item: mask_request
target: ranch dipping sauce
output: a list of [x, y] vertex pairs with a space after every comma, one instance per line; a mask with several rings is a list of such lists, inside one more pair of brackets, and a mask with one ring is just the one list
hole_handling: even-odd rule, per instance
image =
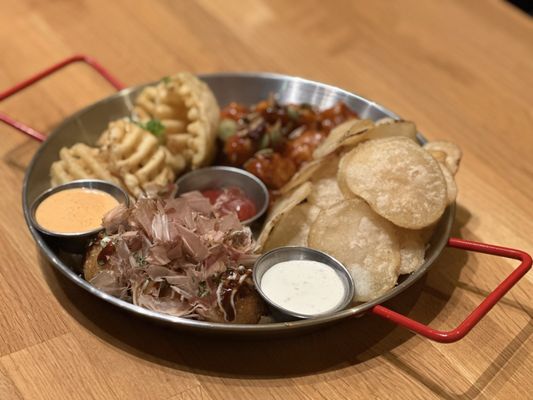
[[269, 268], [262, 276], [260, 285], [263, 293], [273, 303], [292, 312], [304, 315], [315, 315], [322, 314], [335, 309], [342, 302], [346, 290], [342, 279], [336, 271], [328, 265], [321, 262], [309, 260], [292, 260], [278, 263]]
[[42, 227], [49, 231], [59, 233], [80, 233], [90, 231], [96, 229], [101, 226], [103, 216], [109, 211], [118, 205], [119, 203], [113, 196], [101, 190], [85, 188], [72, 188], [57, 192], [44, 199], [38, 206], [35, 212], [35, 220]]

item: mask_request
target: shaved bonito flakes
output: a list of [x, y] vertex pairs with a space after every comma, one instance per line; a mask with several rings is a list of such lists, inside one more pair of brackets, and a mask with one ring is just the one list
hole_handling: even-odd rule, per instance
[[89, 248], [84, 263], [84, 276], [92, 285], [105, 292], [147, 309], [171, 315], [214, 322], [237, 323], [257, 323], [264, 311], [264, 304], [253, 286], [251, 266], [257, 257], [252, 252], [255, 246], [250, 229], [240, 223], [236, 214], [225, 214], [198, 192], [190, 192], [174, 198], [175, 190], [152, 197], [142, 197], [127, 208], [123, 203], [104, 216], [103, 225], [105, 230]]

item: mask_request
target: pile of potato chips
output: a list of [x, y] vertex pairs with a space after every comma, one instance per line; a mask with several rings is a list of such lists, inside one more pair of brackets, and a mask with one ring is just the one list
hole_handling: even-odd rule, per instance
[[377, 298], [395, 286], [399, 275], [413, 272], [424, 263], [425, 250], [433, 229], [449, 204], [455, 201], [457, 190], [453, 176], [457, 170], [462, 153], [456, 145], [446, 142], [433, 142], [420, 146], [416, 138], [416, 127], [412, 122], [384, 119], [375, 123], [369, 120], [350, 120], [334, 129], [326, 139], [314, 152], [314, 160], [304, 166], [280, 192], [281, 196], [273, 205], [258, 240], [258, 248], [263, 251], [282, 246], [306, 246], [324, 251], [342, 262], [350, 272], [355, 282], [355, 301], [367, 301]]

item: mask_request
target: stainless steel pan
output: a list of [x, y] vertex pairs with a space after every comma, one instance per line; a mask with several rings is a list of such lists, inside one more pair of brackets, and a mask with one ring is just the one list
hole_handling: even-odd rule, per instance
[[[432, 238], [422, 267], [404, 279], [393, 289], [373, 301], [360, 304], [332, 315], [314, 319], [291, 322], [251, 325], [238, 325], [203, 322], [160, 314], [131, 304], [101, 292], [84, 280], [71, 262], [64, 261], [59, 252], [50, 246], [30, 222], [29, 214], [30, 206], [35, 198], [50, 186], [49, 171], [50, 164], [58, 158], [59, 149], [81, 141], [92, 145], [111, 120], [130, 115], [135, 97], [145, 85], [123, 89], [108, 97], [79, 111], [65, 120], [50, 133], [33, 158], [26, 172], [23, 188], [22, 203], [26, 220], [31, 233], [41, 251], [54, 267], [83, 289], [113, 305], [129, 312], [134, 316], [141, 317], [179, 329], [205, 333], [255, 335], [291, 333], [322, 327], [336, 321], [370, 312], [388, 319], [431, 339], [442, 342], [451, 342], [461, 339], [531, 267], [531, 257], [523, 251], [456, 239], [449, 237], [454, 218], [455, 205], [451, 205], [444, 213]], [[384, 307], [380, 304], [401, 293], [422, 277], [447, 245], [459, 248], [521, 260], [519, 267], [505, 280], [454, 330], [447, 332], [434, 330]], [[399, 118], [395, 113], [376, 103], [357, 95], [332, 86], [295, 77], [268, 73], [217, 73], [199, 76], [212, 88], [221, 106], [233, 101], [249, 104], [265, 99], [270, 93], [277, 93], [281, 102], [294, 103], [306, 102], [320, 108], [330, 107], [339, 100], [344, 101], [363, 118], [377, 119], [384, 117]], [[74, 56], [62, 62], [0, 94], [0, 101], [23, 89], [38, 80], [72, 62], [84, 61], [93, 67], [118, 88], [122, 85], [102, 67], [93, 60], [85, 56]], [[43, 135], [0, 112], [0, 119], [27, 134], [39, 139]], [[419, 134], [419, 142], [425, 142], [423, 136]]]

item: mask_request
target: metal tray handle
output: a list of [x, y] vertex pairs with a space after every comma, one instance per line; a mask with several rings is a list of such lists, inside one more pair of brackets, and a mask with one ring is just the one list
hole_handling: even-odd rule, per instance
[[455, 238], [450, 238], [448, 242], [449, 247], [461, 249], [519, 260], [521, 261], [520, 265], [487, 296], [481, 303], [459, 326], [449, 331], [439, 331], [380, 305], [376, 305], [371, 311], [375, 314], [380, 316], [423, 336], [437, 342], [446, 343], [451, 343], [462, 339], [523, 276], [531, 269], [532, 264], [532, 260], [531, 256], [520, 250], [508, 248]]
[[[96, 71], [114, 87], [118, 90], [122, 90], [125, 86], [99, 63], [91, 57], [82, 54], [78, 55], [74, 55], [59, 62], [49, 67], [29, 78], [0, 93], [0, 101], [4, 100], [33, 84], [61, 69], [75, 62], [83, 62], [90, 66]], [[46, 135], [23, 123], [12, 118], [4, 113], [0, 112], [0, 121], [39, 141], [45, 141]]]

